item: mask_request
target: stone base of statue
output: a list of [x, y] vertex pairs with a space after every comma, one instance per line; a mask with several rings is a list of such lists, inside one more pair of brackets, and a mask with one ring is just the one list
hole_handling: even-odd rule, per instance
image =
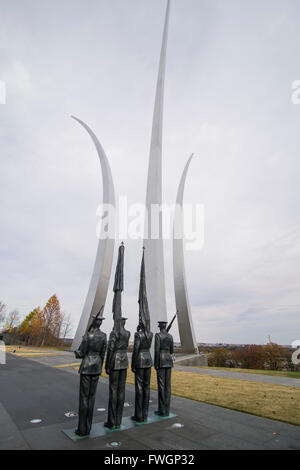
[[94, 423], [91, 430], [90, 435], [81, 437], [75, 434], [76, 428], [70, 429], [62, 432], [69, 437], [72, 441], [76, 442], [81, 441], [85, 439], [93, 439], [109, 435], [110, 434], [116, 433], [142, 426], [165, 420], [168, 420], [176, 417], [177, 415], [170, 413], [170, 415], [166, 417], [161, 417], [154, 413], [150, 413], [148, 417], [147, 422], [140, 423], [133, 420], [129, 417], [123, 418], [122, 424], [119, 429], [109, 429], [104, 426], [104, 422], [98, 423]]

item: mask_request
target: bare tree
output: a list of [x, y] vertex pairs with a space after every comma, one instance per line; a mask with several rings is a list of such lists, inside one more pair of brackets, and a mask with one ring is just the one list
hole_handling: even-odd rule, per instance
[[0, 325], [5, 322], [6, 316], [6, 308], [7, 308], [5, 304], [1, 301], [0, 302]]
[[7, 330], [10, 332], [16, 327], [17, 327], [20, 322], [20, 319], [18, 310], [12, 310], [8, 315], [6, 319], [5, 328]]
[[61, 338], [64, 339], [70, 334], [72, 330], [71, 313], [67, 314], [63, 312], [62, 317], [62, 325]]

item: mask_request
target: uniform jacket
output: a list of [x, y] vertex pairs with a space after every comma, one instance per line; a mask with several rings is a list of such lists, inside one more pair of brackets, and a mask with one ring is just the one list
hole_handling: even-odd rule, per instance
[[107, 337], [105, 333], [97, 329], [92, 329], [91, 331], [86, 333], [83, 338], [82, 342], [76, 354], [77, 358], [82, 358], [81, 367], [80, 365], [79, 373], [85, 375], [101, 375], [102, 371], [103, 363], [107, 345]]
[[173, 368], [173, 357], [172, 359], [173, 352], [173, 337], [169, 333], [165, 332], [164, 333], [160, 332], [155, 335], [155, 358], [154, 363], [156, 369], [165, 368]]
[[134, 347], [132, 357], [132, 370], [141, 369], [151, 368], [153, 365], [153, 363], [150, 351], [151, 346], [153, 338], [153, 333], [150, 333], [148, 340], [144, 332], [140, 331], [140, 332], [135, 333], [134, 343]]
[[107, 353], [106, 364], [106, 370], [108, 373], [112, 370], [122, 370], [128, 368], [128, 361], [127, 350], [130, 336], [130, 332], [125, 330], [126, 329], [121, 329], [119, 335], [114, 331], [111, 332], [109, 340]]

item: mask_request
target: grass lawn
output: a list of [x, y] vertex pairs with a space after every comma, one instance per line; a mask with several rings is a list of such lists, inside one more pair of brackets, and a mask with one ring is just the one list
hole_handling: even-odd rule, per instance
[[283, 371], [261, 370], [244, 369], [234, 368], [212, 367], [197, 367], [197, 368], [209, 370], [216, 370], [234, 372], [238, 373], [239, 371], [240, 373], [257, 374], [262, 375], [277, 376], [300, 379], [300, 371], [290, 372], [292, 371]]
[[41, 352], [46, 350], [57, 351], [69, 351], [68, 345], [64, 346], [45, 346], [17, 345], [5, 345], [5, 347], [6, 351], [11, 352], [14, 350], [20, 350], [24, 352], [27, 351]]
[[[172, 377], [172, 394], [178, 396], [247, 413], [293, 424], [300, 425], [300, 388], [261, 383], [235, 379], [215, 377], [211, 376], [173, 370]], [[153, 369], [151, 380], [151, 388], [157, 391], [156, 374]], [[128, 369], [127, 383], [134, 384], [134, 374]], [[103, 377], [107, 377], [104, 371]]]
[[[10, 346], [5, 346], [4, 349], [7, 353], [10, 353], [18, 357], [38, 357], [57, 356], [60, 351], [61, 353], [61, 349], [52, 347], [47, 347], [41, 348], [43, 347], [22, 346], [18, 346], [8, 345]], [[16, 351], [15, 353], [13, 352]]]

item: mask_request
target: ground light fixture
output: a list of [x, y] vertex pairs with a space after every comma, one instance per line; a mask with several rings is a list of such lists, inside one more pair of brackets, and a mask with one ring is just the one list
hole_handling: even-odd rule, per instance
[[110, 442], [108, 445], [110, 446], [108, 447], [116, 448], [121, 446], [121, 442], [115, 441]]

